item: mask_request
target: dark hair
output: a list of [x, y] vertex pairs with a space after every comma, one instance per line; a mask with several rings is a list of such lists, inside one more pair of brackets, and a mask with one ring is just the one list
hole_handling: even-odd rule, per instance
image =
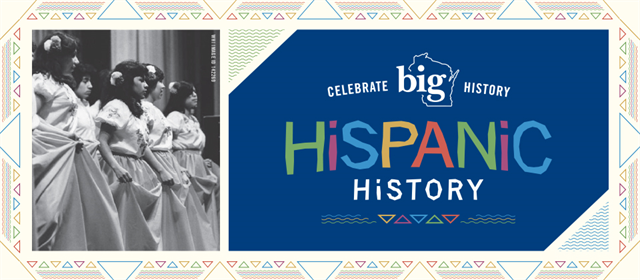
[[76, 82], [76, 89], [82, 81], [85, 76], [88, 76], [92, 78], [92, 80], [96, 73], [96, 69], [92, 66], [88, 64], [80, 63], [78, 64], [77, 64], [72, 73], [74, 78]]
[[155, 73], [153, 73], [149, 72], [145, 79], [148, 85], [148, 90], [146, 94], [148, 96], [149, 93], [155, 89], [158, 83], [163, 81], [165, 77], [163, 72], [160, 68], [155, 65], [147, 63], [143, 63], [143, 66], [147, 67], [151, 66], [155, 69]]
[[104, 69], [99, 72], [98, 72], [97, 76], [96, 81], [92, 81], [93, 87], [94, 85], [92, 92], [88, 98], [87, 99], [88, 102], [93, 105], [95, 102], [101, 99], [102, 95], [110, 81], [109, 82], [110, 78], [111, 70], [109, 69]]
[[[78, 40], [71, 36], [60, 32], [56, 32], [44, 38], [36, 48], [32, 65], [32, 74], [40, 73], [43, 74], [49, 74], [55, 82], [67, 84], [70, 88], [76, 88], [76, 84], [73, 76], [66, 76], [62, 73], [65, 60], [71, 60], [76, 55], [78, 48]], [[47, 52], [45, 49], [45, 43], [54, 36], [58, 36], [60, 39], [60, 47], [56, 48], [52, 46]]]
[[183, 81], [179, 82], [176, 82], [169, 86], [170, 98], [167, 106], [165, 110], [165, 115], [169, 115], [171, 112], [176, 111], [184, 113], [185, 107], [185, 102], [188, 97], [192, 95], [195, 89], [193, 85], [188, 82]]
[[[118, 64], [110, 74], [103, 92], [102, 92], [100, 108], [104, 107], [109, 102], [115, 99], [119, 99], [127, 105], [133, 115], [139, 118], [143, 112], [141, 106], [139, 97], [133, 92], [133, 81], [135, 77], [146, 77], [148, 70], [141, 64], [132, 60], [124, 61]], [[111, 85], [110, 78], [115, 71], [122, 73], [122, 82], [116, 82], [116, 85]]]

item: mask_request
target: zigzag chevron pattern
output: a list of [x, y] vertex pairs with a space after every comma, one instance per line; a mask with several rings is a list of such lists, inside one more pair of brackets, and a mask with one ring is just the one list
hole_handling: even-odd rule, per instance
[[629, 114], [637, 123], [638, 119], [638, 110], [637, 106], [638, 98], [638, 73], [637, 69], [638, 59], [638, 47], [633, 40], [629, 39], [629, 83], [629, 103], [630, 105]]
[[498, 11], [504, 4], [504, 2], [442, 2], [435, 10], [455, 10], [462, 11], [466, 10], [493, 11]]
[[503, 275], [497, 270], [436, 270], [437, 274], [443, 278], [441, 279], [505, 279]]
[[238, 275], [244, 279], [306, 279], [298, 270], [274, 270], [270, 271], [258, 270], [237, 270]]
[[156, 11], [162, 10], [167, 11], [176, 11], [181, 10], [200, 11], [205, 9], [197, 2], [135, 2], [140, 9], [140, 10], [147, 11], [153, 10]]
[[541, 270], [539, 274], [534, 279], [581, 279], [579, 280], [588, 279], [598, 279], [600, 275], [605, 271], [602, 270]]
[[165, 270], [143, 270], [134, 278], [137, 279], [194, 279], [198, 279], [204, 272], [204, 270], [173, 270], [169, 271]]
[[397, 2], [335, 2], [340, 10], [351, 11], [361, 10], [364, 11], [395, 11], [393, 10], [402, 11], [404, 8]]
[[560, 250], [567, 250], [576, 251], [593, 250], [600, 251], [609, 249], [609, 203], [607, 202], [604, 206], [575, 233], [572, 236], [567, 242], [558, 249]]
[[637, 174], [638, 170], [637, 159], [630, 165], [629, 170], [630, 175], [629, 190], [628, 192], [629, 194], [629, 241], [633, 241], [636, 236], [638, 232], [638, 223], [637, 219], [638, 203], [637, 193], [638, 195], [637, 182]]
[[244, 10], [250, 10], [271, 11], [297, 11], [302, 8], [305, 2], [243, 2], [235, 9], [239, 11]]
[[338, 274], [335, 279], [397, 279], [404, 271], [399, 269], [397, 270], [341, 270]]
[[265, 49], [276, 38], [277, 38], [284, 29], [231, 29], [229, 32], [229, 82], [235, 77]]
[[42, 10], [75, 11], [97, 11], [101, 9], [105, 2], [42, 2], [35, 10]]
[[2, 55], [1, 69], [1, 75], [3, 87], [2, 88], [2, 121], [4, 122], [10, 115], [12, 111], [11, 108], [11, 102], [12, 98], [11, 91], [11, 86], [12, 82], [11, 77], [11, 40], [9, 40], [2, 46], [2, 50], [1, 57]]
[[604, 9], [596, 2], [534, 2], [538, 6], [540, 10], [547, 11], [553, 10], [558, 11], [562, 10], [567, 11], [580, 11], [584, 10], [589, 11], [600, 11]]
[[7, 241], [11, 242], [11, 205], [11, 165], [9, 164], [3, 159], [2, 162], [2, 223], [2, 234], [7, 240]]

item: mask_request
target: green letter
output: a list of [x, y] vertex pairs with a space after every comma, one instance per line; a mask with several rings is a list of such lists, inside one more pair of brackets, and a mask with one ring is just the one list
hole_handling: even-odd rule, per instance
[[488, 168], [492, 170], [496, 170], [495, 147], [496, 138], [495, 135], [495, 122], [489, 122], [488, 141], [488, 145], [489, 151], [487, 152], [484, 148], [479, 140], [473, 132], [469, 126], [467, 122], [458, 122], [458, 154], [459, 168], [465, 168], [465, 132], [467, 133], [473, 142], [487, 164]]
[[299, 143], [295, 144], [293, 142], [293, 122], [286, 122], [286, 143], [285, 156], [286, 160], [287, 174], [290, 175], [294, 174], [294, 153], [296, 150], [311, 149], [317, 149], [317, 172], [322, 172], [323, 170], [324, 141], [325, 139], [324, 126], [324, 122], [316, 122], [316, 142]]

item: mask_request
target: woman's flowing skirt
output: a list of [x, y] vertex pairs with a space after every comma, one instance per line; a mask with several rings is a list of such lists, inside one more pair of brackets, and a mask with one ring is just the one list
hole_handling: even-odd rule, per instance
[[120, 183], [112, 168], [102, 159], [100, 163], [108, 183], [109, 183], [118, 212], [125, 250], [162, 250], [162, 230], [161, 230], [163, 214], [162, 209], [163, 200], [160, 199], [162, 192], [162, 186], [155, 173], [151, 168], [144, 160], [130, 156], [114, 155], [116, 162], [123, 168], [128, 171], [133, 180], [128, 183]]
[[208, 219], [211, 223], [211, 227], [216, 249], [214, 250], [219, 250], [219, 237], [220, 233], [219, 216], [219, 191], [218, 178], [211, 169], [207, 167], [199, 151], [195, 150], [175, 150], [174, 154], [180, 165], [185, 168], [191, 175], [191, 181], [195, 195], [200, 204], [204, 206], [204, 210]]
[[118, 221], [118, 213], [109, 186], [100, 169], [85, 147], [78, 146], [78, 142], [58, 133], [46, 132], [36, 129], [32, 136], [33, 188], [33, 250], [124, 250], [120, 225]]

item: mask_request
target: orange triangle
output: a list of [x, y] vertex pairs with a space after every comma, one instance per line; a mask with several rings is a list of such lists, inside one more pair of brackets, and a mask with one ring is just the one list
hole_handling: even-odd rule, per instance
[[20, 104], [15, 100], [17, 99], [13, 99], [13, 111], [15, 112], [20, 106]]
[[19, 70], [21, 67], [21, 58], [19, 57], [14, 61], [14, 65], [16, 65]]
[[584, 13], [578, 18], [581, 20], [589, 20], [588, 16]]
[[408, 268], [412, 263], [414, 261], [403, 261], [403, 264], [406, 265], [404, 266]]
[[144, 13], [144, 14], [147, 18], [148, 19], [149, 19], [155, 14], [153, 13]]
[[52, 16], [51, 20], [61, 20], [61, 17], [56, 13]]
[[457, 13], [453, 13], [455, 14], [452, 16], [451, 20], [460, 20], [461, 19]]
[[436, 261], [427, 261], [428, 265], [432, 268], [434, 267], [434, 265], [438, 262]]
[[261, 20], [261, 19], [257, 13], [253, 13], [255, 14], [249, 19], [254, 20]]
[[494, 12], [490, 13], [486, 13], [486, 14], [491, 20], [495, 15], [497, 13]]
[[459, 265], [460, 261], [451, 261], [452, 264], [456, 269], [458, 265]]
[[544, 268], [554, 268], [554, 267], [550, 262], [549, 260], [544, 266]]
[[184, 269], [189, 263], [189, 261], [179, 261], [180, 263], [183, 267]]
[[627, 109], [627, 99], [625, 99], [620, 105], [620, 106], [626, 113]]
[[407, 14], [403, 17], [403, 20], [413, 20], [413, 19], [409, 13], [405, 13]]
[[20, 176], [20, 175], [14, 168], [13, 173], [13, 182], [15, 182]]
[[183, 15], [181, 15], [179, 19], [182, 20], [187, 20], [191, 19], [185, 14], [187, 13], [183, 13]]
[[622, 224], [626, 219], [626, 218], [622, 212], [619, 212], [619, 224]]
[[[454, 221], [459, 217], [459, 214], [446, 214], [442, 215], [450, 224]], [[448, 217], [453, 217], [453, 219], [449, 220], [451, 219]]]
[[57, 268], [57, 267], [60, 263], [60, 261], [52, 261], [50, 262], [54, 265], [53, 266]]
[[432, 12], [427, 18], [427, 20], [437, 20], [437, 18]]
[[344, 14], [349, 20], [353, 15], [354, 13], [350, 12], [351, 13], [344, 13]]
[[37, 20], [37, 18], [32, 12], [27, 19], [28, 20]]
[[296, 14], [297, 13], [289, 12], [291, 13], [286, 13], [289, 18], [292, 19]]
[[387, 20], [391, 19], [385, 14], [387, 13], [383, 13], [379, 19], [382, 20]]
[[94, 17], [96, 13], [94, 12], [90, 12], [92, 13], [86, 13], [89, 18], [92, 19], [94, 18], [92, 17]]
[[14, 219], [20, 226], [21, 222], [21, 214], [19, 211], [16, 215], [15, 217], [14, 215]]
[[[379, 214], [378, 216], [386, 223], [388, 224], [396, 215], [394, 214]], [[387, 219], [385, 219], [385, 217], [390, 217]]]
[[227, 18], [227, 20], [237, 20], [237, 18], [232, 12]]
[[349, 262], [343, 267], [346, 268], [354, 268], [354, 267], [351, 262]]
[[202, 261], [204, 265], [208, 268], [213, 262], [214, 261]]
[[145, 264], [144, 268], [156, 268], [150, 263], [152, 262], [148, 261], [147, 264]]
[[494, 262], [489, 262], [485, 268], [496, 268], [496, 266], [492, 263]]
[[296, 267], [291, 260], [287, 265], [286, 268], [296, 268]]
[[379, 261], [380, 263], [383, 267], [383, 268], [387, 266], [389, 262], [390, 261]]
[[589, 261], [579, 261], [579, 262], [582, 266], [583, 268], [587, 266], [585, 265], [588, 265]]
[[626, 63], [626, 62], [620, 55], [619, 60], [619, 69], [620, 69], [627, 64]]
[[544, 13], [544, 15], [548, 18], [546, 19], [550, 19], [553, 15], [555, 13]]
[[228, 264], [233, 268], [237, 262], [238, 261], [227, 261]]
[[606, 20], [613, 20], [613, 19], [607, 12], [606, 15], [601, 19]]
[[27, 262], [30, 266], [31, 267], [33, 268], [37, 263], [37, 261], [27, 261]]
[[92, 262], [91, 262], [85, 267], [88, 268], [96, 268], [95, 264]]
[[261, 262], [262, 261], [251, 261], [251, 262], [255, 269]]
[[213, 20], [212, 16], [208, 13], [203, 17], [203, 20]]

